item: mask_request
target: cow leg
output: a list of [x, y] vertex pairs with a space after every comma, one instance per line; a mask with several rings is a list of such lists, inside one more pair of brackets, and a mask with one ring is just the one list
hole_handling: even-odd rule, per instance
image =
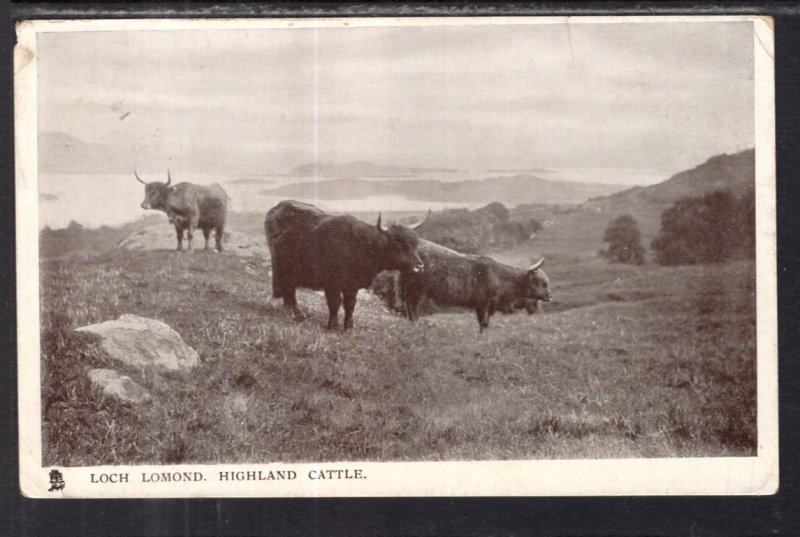
[[304, 319], [305, 316], [298, 306], [295, 294], [296, 290], [293, 286], [289, 288], [283, 288], [280, 295], [283, 299], [284, 307], [288, 309], [291, 309], [296, 319]]
[[411, 309], [409, 303], [409, 293], [408, 284], [405, 279], [404, 274], [401, 273], [398, 279], [399, 291], [399, 296], [403, 303], [404, 307], [404, 312], [407, 319], [411, 320], [412, 318]]
[[179, 225], [175, 225], [176, 234], [177, 238], [177, 248], [175, 248], [179, 251], [183, 251], [183, 233], [184, 229], [180, 226]]
[[279, 261], [275, 257], [270, 250], [270, 264], [273, 299], [277, 299], [282, 297], [284, 291], [280, 276], [282, 267]]
[[412, 321], [415, 322], [419, 320], [418, 309], [419, 303], [421, 299], [421, 295], [416, 293], [411, 293], [406, 299], [406, 308], [407, 318]]
[[489, 324], [489, 307], [488, 303], [486, 304], [479, 304], [476, 308], [476, 312], [478, 321], [480, 327], [479, 332], [483, 332], [484, 329], [488, 328]]
[[329, 311], [329, 318], [327, 328], [330, 330], [338, 328], [338, 313], [341, 302], [341, 295], [338, 289], [336, 290], [326, 289], [325, 292], [326, 299]]
[[414, 321], [418, 321], [418, 306], [421, 299], [421, 294], [414, 283], [407, 280], [408, 276], [401, 274], [400, 279], [400, 289], [401, 297], [405, 305], [405, 311], [407, 319]]
[[208, 244], [210, 236], [210, 229], [204, 229], [202, 230], [204, 237], [205, 242], [204, 246], [204, 250], [208, 250]]
[[224, 226], [219, 226], [215, 228], [215, 236], [216, 248], [218, 252], [222, 252], [223, 250], [222, 240], [224, 235]]
[[275, 273], [274, 265], [273, 264], [272, 275], [272, 292], [273, 294], [272, 298], [275, 299], [282, 298], [283, 294], [281, 287], [276, 280]]
[[198, 224], [198, 220], [199, 220], [197, 215], [194, 215], [189, 218], [189, 221], [187, 230], [188, 246], [188, 251], [192, 251], [192, 243], [194, 232], [197, 228]]
[[344, 305], [345, 318], [344, 319], [344, 326], [345, 330], [353, 327], [353, 314], [356, 302], [357, 297], [358, 289], [352, 291], [348, 290], [343, 293]]

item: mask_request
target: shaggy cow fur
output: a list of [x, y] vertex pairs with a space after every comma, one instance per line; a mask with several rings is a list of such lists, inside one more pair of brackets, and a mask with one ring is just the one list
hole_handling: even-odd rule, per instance
[[507, 311], [526, 306], [527, 300], [550, 301], [549, 279], [541, 268], [541, 262], [528, 269], [521, 269], [502, 264], [489, 257], [463, 254], [428, 241], [421, 240], [419, 247], [420, 256], [425, 264], [425, 270], [420, 273], [402, 271], [400, 277], [400, 293], [406, 305], [406, 316], [411, 320], [418, 320], [417, 308], [422, 297], [426, 296], [438, 304], [474, 308], [481, 332], [488, 327], [490, 316], [496, 311]]
[[171, 185], [171, 178], [165, 183], [155, 182], [145, 183], [136, 175], [137, 180], [145, 184], [145, 198], [141, 205], [143, 209], [161, 210], [168, 216], [176, 231], [177, 241], [177, 250], [183, 250], [183, 235], [186, 230], [188, 241], [188, 250], [192, 250], [192, 242], [195, 229], [202, 229], [205, 241], [205, 249], [207, 249], [211, 230], [215, 231], [216, 251], [223, 251], [222, 240], [226, 221], [228, 196], [219, 184], [204, 186], [186, 182]]
[[272, 208], [266, 215], [265, 230], [272, 261], [273, 297], [283, 299], [285, 306], [302, 316], [296, 302], [295, 291], [297, 287], [324, 289], [329, 311], [328, 328], [333, 329], [338, 326], [338, 309], [343, 302], [345, 311], [344, 329], [353, 327], [353, 315], [358, 289], [369, 287], [376, 274], [385, 270], [403, 270], [413, 274], [422, 269], [423, 264], [417, 252], [418, 237], [407, 226], [393, 225], [386, 229], [382, 228], [379, 215], [377, 226], [369, 225], [349, 215], [336, 216], [327, 214], [312, 205], [287, 199]]

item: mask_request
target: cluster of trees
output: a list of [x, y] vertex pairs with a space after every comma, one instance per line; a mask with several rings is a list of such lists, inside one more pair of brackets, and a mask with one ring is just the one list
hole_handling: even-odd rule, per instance
[[[755, 258], [755, 202], [754, 193], [752, 189], [740, 197], [729, 191], [717, 191], [701, 197], [687, 197], [679, 200], [661, 214], [661, 229], [650, 245], [657, 263], [664, 265], [675, 265], [709, 263], [746, 258]], [[607, 227], [603, 241], [609, 245], [599, 253], [613, 262], [640, 264], [644, 262], [645, 249], [641, 244], [641, 235], [636, 221], [629, 213], [615, 218]]]
[[651, 245], [657, 262], [663, 265], [671, 265], [709, 263], [737, 259], [755, 257], [755, 204], [754, 191], [750, 190], [745, 196], [737, 197], [727, 191], [718, 191], [700, 198], [685, 198], [678, 201], [661, 214], [661, 230]]
[[633, 264], [639, 265], [644, 263], [644, 258], [645, 250], [641, 243], [641, 234], [636, 221], [632, 215], [625, 214], [618, 217], [611, 222], [605, 232], [603, 239], [604, 243], [608, 243], [608, 248], [600, 251], [600, 255], [614, 262]]
[[464, 253], [482, 253], [495, 248], [512, 247], [529, 239], [533, 233], [541, 229], [541, 223], [533, 218], [521, 221], [512, 221], [509, 210], [501, 203], [495, 202], [475, 210], [459, 209], [447, 210], [431, 215], [429, 222], [420, 229], [420, 237]]

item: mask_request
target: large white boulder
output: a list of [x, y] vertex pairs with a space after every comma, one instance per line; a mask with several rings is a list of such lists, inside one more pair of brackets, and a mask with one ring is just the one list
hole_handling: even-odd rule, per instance
[[169, 370], [181, 370], [195, 367], [198, 362], [198, 353], [183, 342], [181, 336], [166, 324], [160, 321], [129, 314], [125, 314], [114, 320], [77, 328], [76, 331], [89, 332], [101, 337], [101, 348], [113, 359], [129, 365], [161, 368]]

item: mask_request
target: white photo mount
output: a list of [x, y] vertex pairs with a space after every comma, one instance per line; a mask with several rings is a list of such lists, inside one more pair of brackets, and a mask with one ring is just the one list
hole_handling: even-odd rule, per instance
[[[20, 486], [24, 495], [35, 498], [305, 497], [527, 496], [708, 495], [762, 495], [778, 491], [778, 418], [775, 175], [774, 37], [771, 18], [752, 16], [611, 17], [531, 17], [268, 19], [198, 20], [180, 19], [25, 21], [18, 23], [15, 56], [15, 115], [17, 248], [19, 428]], [[52, 466], [43, 465], [40, 344], [39, 215], [44, 210], [40, 202], [38, 95], [42, 75], [38, 63], [38, 38], [43, 34], [86, 32], [204, 32], [258, 30], [265, 32], [321, 28], [343, 32], [386, 26], [398, 28], [461, 26], [479, 30], [494, 26], [583, 25], [716, 24], [736, 21], [752, 25], [756, 200], [757, 392], [758, 447], [756, 456], [739, 457], [568, 459], [374, 462], [361, 460], [327, 462], [235, 463], [172, 465]]]

